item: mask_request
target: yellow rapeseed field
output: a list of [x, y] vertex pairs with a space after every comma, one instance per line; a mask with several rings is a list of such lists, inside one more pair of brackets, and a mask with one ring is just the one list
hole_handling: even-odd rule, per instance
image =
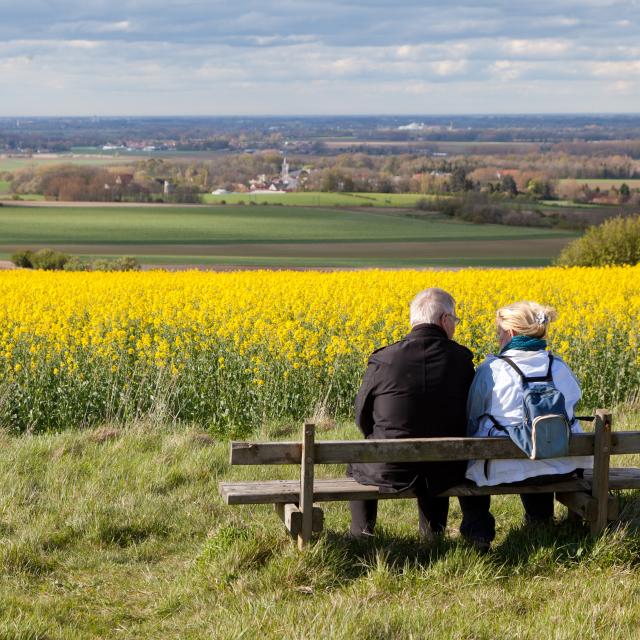
[[640, 267], [613, 268], [433, 271], [287, 272], [185, 273], [65, 273], [14, 271], [0, 274], [0, 424], [16, 430], [38, 430], [152, 416], [162, 419], [196, 421], [216, 430], [245, 430], [268, 418], [299, 417], [320, 407], [334, 414], [348, 415], [369, 352], [402, 337], [408, 330], [408, 304], [416, 291], [435, 285], [450, 291], [458, 301], [458, 314], [462, 319], [455, 338], [475, 352], [477, 362], [496, 349], [494, 322], [496, 307], [518, 300], [534, 300], [555, 306], [560, 316], [550, 335], [550, 347], [569, 361], [583, 385], [587, 407], [626, 400], [640, 387]]

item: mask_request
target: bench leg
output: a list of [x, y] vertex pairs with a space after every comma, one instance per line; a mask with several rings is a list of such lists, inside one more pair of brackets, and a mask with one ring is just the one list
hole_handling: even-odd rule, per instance
[[[585, 492], [560, 492], [556, 494], [556, 500], [568, 507], [570, 520], [584, 520], [591, 523], [595, 522], [598, 515], [598, 501], [592, 496]], [[617, 519], [618, 515], [618, 499], [614, 496], [607, 496], [606, 503], [606, 515], [608, 522]]]
[[298, 547], [301, 551], [307, 546], [311, 539], [313, 531], [313, 499], [315, 439], [315, 424], [306, 423], [303, 427], [303, 435], [301, 469], [300, 496], [299, 509], [301, 513], [301, 526], [298, 535]]
[[[302, 528], [302, 513], [296, 504], [275, 503], [274, 506], [276, 512], [284, 524], [291, 536], [295, 539], [299, 536]], [[321, 533], [324, 525], [324, 514], [321, 508], [314, 506], [312, 516], [312, 533]]]
[[592, 480], [592, 496], [596, 502], [596, 511], [595, 516], [591, 523], [591, 535], [597, 535], [602, 532], [607, 525], [609, 496], [608, 488], [611, 442], [611, 431], [612, 417], [610, 413], [604, 410], [597, 410], [595, 417], [594, 464]]

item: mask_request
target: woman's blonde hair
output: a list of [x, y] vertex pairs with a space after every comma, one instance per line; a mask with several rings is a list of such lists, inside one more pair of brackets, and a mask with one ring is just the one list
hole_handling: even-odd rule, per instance
[[538, 338], [545, 338], [547, 335], [549, 324], [557, 319], [557, 312], [551, 307], [541, 305], [535, 302], [527, 301], [522, 301], [511, 304], [498, 309], [496, 321], [497, 327], [505, 331], [512, 330], [515, 335], [523, 335]]

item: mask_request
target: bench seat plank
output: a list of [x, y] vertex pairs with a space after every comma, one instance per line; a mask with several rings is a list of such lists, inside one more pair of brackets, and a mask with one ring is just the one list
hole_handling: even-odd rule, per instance
[[[296, 503], [299, 499], [300, 482], [296, 480], [275, 480], [267, 481], [223, 482], [219, 485], [221, 495], [227, 505], [246, 504]], [[350, 478], [314, 480], [314, 502], [320, 502], [373, 499], [399, 499], [416, 497], [412, 491], [397, 493], [381, 493], [378, 487], [362, 485]], [[548, 485], [521, 487], [504, 485], [481, 487], [471, 485], [458, 485], [443, 493], [444, 496], [499, 495], [530, 493], [591, 491], [591, 471], [585, 471], [584, 479], [569, 480]], [[640, 469], [632, 468], [611, 468], [609, 475], [609, 489], [633, 489], [640, 488]]]
[[[640, 489], [640, 468], [621, 468], [611, 467], [609, 471], [609, 489], [621, 490], [622, 489]], [[585, 480], [591, 482], [592, 476], [591, 470], [585, 470], [584, 475]]]
[[[221, 495], [227, 505], [248, 504], [299, 503], [300, 482], [295, 480], [286, 481], [276, 480], [232, 483], [224, 482], [219, 485]], [[409, 490], [399, 493], [381, 493], [378, 487], [362, 485], [350, 478], [332, 480], [315, 480], [314, 485], [314, 502], [377, 499], [401, 499], [415, 497], [415, 493]], [[522, 487], [504, 486], [478, 487], [471, 485], [461, 485], [452, 488], [440, 495], [447, 496], [462, 496], [531, 493], [586, 491], [590, 490], [590, 483], [584, 480], [575, 479], [550, 485]]]

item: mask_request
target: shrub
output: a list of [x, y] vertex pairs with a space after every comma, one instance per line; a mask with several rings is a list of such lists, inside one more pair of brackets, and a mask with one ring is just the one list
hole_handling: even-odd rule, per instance
[[33, 268], [33, 252], [29, 250], [15, 252], [11, 257], [11, 261], [15, 264], [16, 267], [29, 268]]
[[458, 198], [437, 197], [432, 199], [430, 204], [432, 210], [437, 211], [449, 217], [455, 217], [460, 215], [462, 208], [462, 200]]
[[102, 258], [91, 261], [91, 270], [96, 271], [112, 271], [111, 266], [111, 260]]
[[113, 271], [136, 271], [140, 270], [140, 263], [134, 257], [128, 256], [123, 256], [118, 258], [113, 261]]
[[45, 270], [61, 270], [68, 261], [70, 257], [66, 254], [50, 249], [44, 248], [33, 254], [31, 261], [34, 268]]
[[558, 266], [597, 266], [629, 264], [634, 265], [640, 263], [640, 215], [629, 217], [617, 217], [606, 221], [600, 225], [589, 229], [582, 237], [569, 244], [561, 253], [557, 261]]
[[100, 259], [94, 260], [91, 264], [91, 269], [95, 271], [105, 271], [109, 272], [122, 271], [136, 271], [140, 269], [140, 264], [135, 258], [128, 256], [124, 256], [112, 260], [104, 259]]
[[73, 271], [75, 272], [90, 271], [92, 266], [88, 263], [83, 261], [76, 256], [72, 256], [65, 264], [63, 268], [65, 272], [66, 271]]

